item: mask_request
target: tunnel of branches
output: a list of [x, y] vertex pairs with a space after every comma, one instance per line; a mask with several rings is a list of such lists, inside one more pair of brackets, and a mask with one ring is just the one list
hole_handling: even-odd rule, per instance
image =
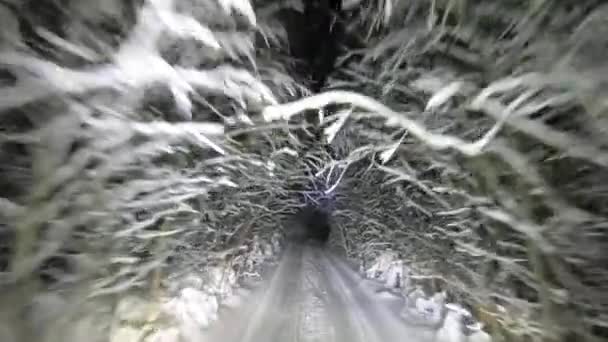
[[164, 280], [176, 273], [229, 264], [239, 276], [252, 267], [246, 255], [270, 240], [315, 240], [363, 268], [387, 252], [404, 261], [428, 291], [446, 290], [450, 297], [475, 308], [504, 307], [491, 329], [502, 341], [600, 341], [608, 335], [608, 121], [608, 7], [599, 0], [414, 0], [275, 1], [159, 0], [118, 1], [0, 0], [0, 311], [3, 322], [21, 322], [32, 295], [56, 290], [68, 296], [86, 291], [86, 298], [113, 298], [133, 289], [163, 288]]

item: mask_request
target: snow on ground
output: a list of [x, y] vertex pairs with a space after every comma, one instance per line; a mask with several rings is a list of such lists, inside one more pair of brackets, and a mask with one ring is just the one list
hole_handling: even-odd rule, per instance
[[281, 251], [281, 236], [276, 234], [267, 241], [255, 238], [249, 247], [246, 255], [241, 257], [240, 262], [244, 264], [243, 273], [239, 274], [229, 266], [234, 264], [211, 266], [198, 273], [193, 272], [169, 279], [166, 293], [154, 301], [139, 295], [131, 295], [121, 298], [116, 306], [109, 341], [114, 342], [176, 342], [205, 341], [205, 331], [218, 319], [221, 307], [236, 308], [242, 305], [249, 291], [239, 287], [239, 277], [253, 277], [260, 280], [260, 266], [271, 263]]
[[483, 330], [483, 324], [477, 321], [471, 313], [461, 305], [453, 303], [446, 303], [447, 293], [443, 291], [430, 294], [426, 293], [419, 284], [415, 283], [411, 278], [416, 275], [394, 251], [388, 251], [378, 255], [374, 261], [364, 272], [365, 276], [380, 283], [387, 289], [398, 292], [405, 297], [405, 306], [402, 310], [401, 317], [407, 324], [428, 326], [435, 329], [434, 340], [438, 342], [491, 342], [491, 336]]
[[391, 288], [399, 288], [406, 289], [410, 286], [409, 273], [410, 273], [409, 269], [398, 257], [397, 253], [392, 251], [388, 251], [379, 255], [369, 268], [365, 272], [366, 277], [370, 279], [375, 279], [385, 284], [386, 287]]

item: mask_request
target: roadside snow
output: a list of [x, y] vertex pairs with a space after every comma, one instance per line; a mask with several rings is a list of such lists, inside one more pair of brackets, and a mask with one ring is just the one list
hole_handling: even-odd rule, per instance
[[[405, 305], [401, 312], [401, 318], [408, 324], [427, 326], [434, 331], [435, 341], [440, 342], [488, 342], [492, 340], [490, 335], [483, 331], [483, 325], [475, 320], [472, 314], [463, 307], [457, 304], [446, 304], [447, 293], [443, 291], [427, 295], [419, 285], [414, 284], [412, 280], [413, 272], [394, 251], [387, 251], [377, 256], [374, 262], [367, 269], [361, 268], [367, 278], [381, 282], [388, 289], [400, 288], [401, 293], [405, 298]], [[382, 300], [380, 295], [377, 300]]]
[[165, 282], [166, 291], [158, 298], [146, 298], [140, 295], [129, 295], [120, 299], [114, 310], [114, 321], [110, 334], [110, 342], [197, 342], [205, 339], [205, 333], [218, 318], [220, 307], [237, 307], [241, 305], [250, 292], [238, 286], [244, 274], [258, 274], [261, 265], [272, 260], [281, 251], [281, 235], [277, 233], [267, 239], [261, 239], [256, 236], [246, 246], [246, 254], [188, 273], [168, 278]]

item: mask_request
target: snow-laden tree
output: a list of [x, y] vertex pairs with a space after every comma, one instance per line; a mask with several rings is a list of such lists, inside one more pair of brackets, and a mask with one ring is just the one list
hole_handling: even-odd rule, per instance
[[298, 21], [282, 16], [286, 6], [294, 13], [302, 11], [303, 1], [193, 0], [96, 1], [92, 0], [0, 0], [0, 323], [1, 339], [65, 341], [52, 319], [38, 325], [31, 300], [47, 293], [60, 294], [60, 302], [50, 305], [71, 318], [94, 304], [138, 291], [157, 296], [169, 290], [169, 280], [183, 273], [230, 268], [241, 276], [252, 275], [263, 260], [253, 257], [297, 208], [313, 204], [332, 210], [336, 224], [329, 243], [366, 265], [389, 248], [411, 271], [410, 280], [434, 291], [446, 290], [450, 299], [472, 306], [497, 340], [594, 340], [607, 333], [606, 216], [606, 67], [607, 7], [601, 1], [513, 0], [381, 0], [343, 1], [343, 11], [335, 17], [343, 44], [327, 87], [311, 97], [306, 76], [296, 75], [301, 66], [290, 54]]

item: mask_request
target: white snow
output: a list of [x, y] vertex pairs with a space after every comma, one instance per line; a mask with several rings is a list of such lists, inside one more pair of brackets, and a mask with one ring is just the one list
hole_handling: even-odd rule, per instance
[[[393, 288], [400, 284], [403, 292], [407, 294], [406, 305], [401, 312], [401, 316], [406, 322], [414, 324], [422, 324], [441, 327], [435, 332], [435, 342], [491, 342], [491, 336], [482, 330], [483, 325], [478, 322], [466, 326], [463, 319], [467, 317], [469, 321], [473, 320], [472, 314], [462, 306], [452, 303], [446, 304], [447, 293], [443, 291], [435, 293], [431, 296], [427, 296], [420, 286], [416, 286], [412, 291], [412, 271], [402, 260], [398, 259], [396, 253], [388, 251], [379, 255], [371, 266], [364, 271], [367, 278], [379, 280], [388, 289]], [[390, 294], [382, 291], [377, 300], [390, 299]]]
[[272, 237], [271, 239], [271, 243], [273, 250], [274, 253], [277, 254], [281, 251], [281, 235], [277, 232], [275, 232]]
[[377, 257], [375, 262], [373, 263], [371, 267], [366, 270], [366, 274], [367, 278], [374, 279], [384, 280], [385, 279], [384, 275], [389, 268], [392, 262], [396, 260], [396, 255], [393, 251], [388, 251], [381, 254]]
[[222, 266], [215, 266], [207, 268], [207, 275], [208, 273], [207, 282], [204, 287], [204, 288], [207, 293], [219, 296], [221, 298], [225, 297], [231, 294], [234, 286], [236, 285], [237, 279], [236, 273], [230, 267]]
[[219, 305], [216, 297], [205, 293], [199, 290], [191, 288], [186, 288], [181, 291], [179, 296], [172, 299], [164, 305], [164, 309], [167, 314], [174, 319], [178, 326], [182, 336], [189, 340], [200, 338], [201, 331], [209, 326], [213, 321], [217, 320], [217, 312]]
[[[436, 342], [491, 342], [491, 336], [482, 330], [482, 326], [479, 322], [473, 325], [465, 325], [463, 319], [466, 317], [473, 318], [470, 312], [458, 304], [449, 303], [445, 305], [445, 309], [447, 312], [443, 325], [436, 334]], [[465, 329], [473, 332], [467, 336], [464, 332]]]
[[442, 88], [435, 93], [428, 101], [425, 110], [434, 110], [438, 108], [448, 101], [448, 100], [454, 96], [460, 91], [464, 84], [463, 82], [459, 81], [455, 81]]
[[401, 287], [406, 292], [408, 292], [410, 282], [409, 277], [409, 269], [404, 264], [402, 260], [398, 259], [396, 253], [388, 251], [378, 256], [372, 266], [365, 271], [366, 277], [372, 279], [376, 279], [384, 283], [386, 287], [390, 288]]
[[228, 14], [232, 14], [232, 11], [235, 10], [239, 12], [248, 19], [251, 25], [256, 26], [257, 24], [255, 13], [250, 1], [244, 0], [219, 0], [220, 4], [225, 12]]
[[438, 293], [429, 298], [419, 297], [416, 299], [415, 306], [419, 313], [424, 317], [430, 320], [435, 321], [439, 320], [444, 310], [445, 298], [445, 293]]
[[389, 288], [395, 288], [401, 286], [403, 277], [402, 270], [403, 272], [403, 263], [400, 259], [395, 261], [391, 262], [388, 268], [385, 272], [384, 279], [385, 277], [385, 285]]
[[191, 288], [198, 289], [202, 289], [203, 285], [203, 280], [200, 276], [193, 274], [190, 273], [183, 276], [177, 279], [173, 282], [171, 282], [177, 285], [179, 287], [178, 290], [184, 288], [190, 287]]

